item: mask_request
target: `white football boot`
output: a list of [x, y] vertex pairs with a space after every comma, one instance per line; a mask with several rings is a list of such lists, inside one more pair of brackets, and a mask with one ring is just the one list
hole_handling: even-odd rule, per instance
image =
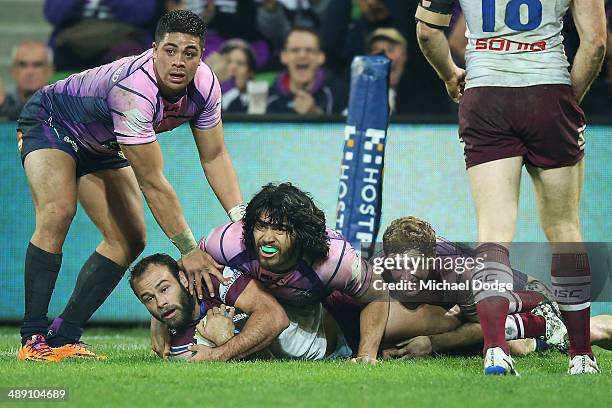
[[595, 359], [591, 359], [588, 355], [575, 355], [570, 361], [568, 372], [568, 374], [572, 375], [583, 374], [596, 374], [600, 373], [600, 370], [596, 363]]
[[498, 347], [495, 347], [487, 349], [484, 360], [484, 371], [485, 375], [504, 375], [511, 374], [517, 376], [520, 374], [515, 370], [513, 360], [510, 356], [506, 355], [502, 348]]

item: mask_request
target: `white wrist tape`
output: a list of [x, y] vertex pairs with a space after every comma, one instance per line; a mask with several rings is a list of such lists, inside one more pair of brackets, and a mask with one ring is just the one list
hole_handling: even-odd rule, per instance
[[232, 222], [241, 221], [246, 211], [246, 206], [243, 204], [239, 204], [228, 211], [227, 213]]

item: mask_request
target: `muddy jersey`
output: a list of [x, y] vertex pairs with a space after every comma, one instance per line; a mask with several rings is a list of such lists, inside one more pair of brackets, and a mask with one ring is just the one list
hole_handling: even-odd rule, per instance
[[[519, 87], [546, 84], [571, 84], [561, 31], [563, 27], [563, 18], [569, 7], [571, 0], [459, 0], [467, 25], [466, 36], [468, 40], [466, 51], [466, 88], [486, 86]], [[453, 0], [420, 0], [416, 15], [417, 19], [429, 24], [442, 27], [449, 25]]]

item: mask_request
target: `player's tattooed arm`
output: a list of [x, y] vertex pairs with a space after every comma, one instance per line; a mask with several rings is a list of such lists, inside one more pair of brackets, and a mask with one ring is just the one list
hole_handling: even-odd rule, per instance
[[480, 343], [483, 339], [482, 330], [479, 323], [465, 323], [454, 330], [444, 333], [428, 336], [431, 343], [432, 353], [439, 353], [448, 351], [463, 347], [470, 346]]
[[571, 71], [572, 89], [578, 103], [581, 102], [600, 70], [605, 56], [607, 36], [606, 21], [604, 6], [602, 0], [584, 0], [578, 1], [574, 0], [571, 4], [571, 11], [580, 40], [580, 44], [575, 56]]
[[189, 360], [194, 361], [224, 361], [241, 359], [267, 347], [289, 324], [289, 320], [282, 306], [257, 282], [252, 280], [236, 300], [235, 307], [250, 315], [241, 332], [219, 347], [211, 348], [201, 345], [192, 346], [191, 351], [196, 352]]
[[477, 344], [483, 340], [481, 327], [479, 323], [465, 323], [457, 328], [448, 332], [426, 336], [418, 336], [407, 340], [387, 349], [383, 350], [382, 355], [384, 360], [395, 359], [405, 359], [426, 357], [438, 353], [442, 353]]

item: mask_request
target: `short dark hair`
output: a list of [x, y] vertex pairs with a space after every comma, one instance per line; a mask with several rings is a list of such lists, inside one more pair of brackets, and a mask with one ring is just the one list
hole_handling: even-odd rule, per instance
[[157, 265], [166, 266], [168, 269], [180, 284], [179, 275], [179, 267], [177, 261], [169, 255], [164, 253], [158, 253], [142, 258], [139, 262], [134, 265], [130, 271], [129, 283], [135, 295], [138, 296], [134, 287], [134, 280], [139, 278], [145, 273], [149, 266], [154, 264]]
[[167, 33], [171, 33], [176, 32], [188, 34], [199, 37], [203, 46], [205, 39], [207, 30], [204, 21], [196, 14], [187, 10], [173, 10], [163, 15], [158, 21], [155, 33], [155, 41], [159, 44]]
[[244, 225], [243, 240], [248, 251], [255, 251], [254, 230], [256, 224], [264, 213], [268, 218], [268, 222], [273, 225], [287, 225], [288, 233], [294, 235], [296, 244], [305, 256], [315, 265], [328, 257], [329, 247], [329, 239], [326, 230], [325, 214], [314, 203], [310, 195], [288, 182], [276, 185], [272, 183], [265, 185], [251, 200], [247, 206], [243, 221]]
[[321, 38], [318, 32], [314, 29], [310, 27], [306, 26], [302, 26], [296, 25], [295, 27], [294, 25], [286, 35], [283, 42], [283, 50], [287, 48], [288, 39], [292, 33], [297, 32], [306, 32], [311, 34], [316, 37], [319, 50], [321, 50]]
[[426, 257], [435, 257], [436, 236], [435, 232], [431, 225], [425, 221], [412, 216], [394, 219], [383, 235], [383, 248], [386, 255], [404, 253], [410, 250], [417, 250]]

